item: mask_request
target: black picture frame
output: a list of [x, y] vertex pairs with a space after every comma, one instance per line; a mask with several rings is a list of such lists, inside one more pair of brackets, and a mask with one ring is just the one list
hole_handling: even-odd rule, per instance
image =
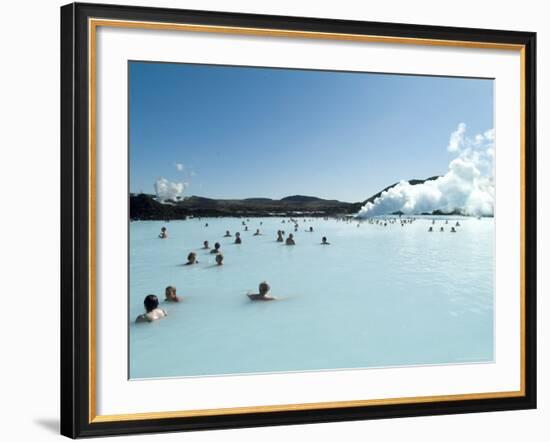
[[[524, 32], [325, 19], [141, 7], [74, 3], [61, 7], [61, 434], [72, 438], [110, 435], [245, 427], [448, 414], [536, 408], [536, 111], [536, 33]], [[89, 203], [90, 199], [88, 142], [89, 136], [89, 44], [88, 18], [110, 19], [167, 23], [177, 23], [344, 34], [366, 35], [520, 45], [524, 46], [524, 188], [524, 304], [524, 392], [522, 396], [364, 406], [248, 413], [211, 416], [160, 418], [98, 422], [90, 421], [90, 341], [89, 266], [90, 246], [87, 233], [90, 225]]]

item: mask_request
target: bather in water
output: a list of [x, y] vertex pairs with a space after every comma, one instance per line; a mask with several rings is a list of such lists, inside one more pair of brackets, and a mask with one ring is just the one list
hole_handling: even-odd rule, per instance
[[178, 302], [182, 301], [182, 297], [177, 296], [176, 291], [176, 287], [171, 286], [167, 286], [165, 290], [165, 302]]
[[203, 243], [203, 249], [210, 249], [209, 244], [209, 243], [206, 239]]
[[159, 238], [164, 239], [168, 238], [168, 235], [166, 227], [162, 227], [161, 230], [160, 235], [159, 233]]
[[227, 230], [224, 236], [225, 237], [231, 237], [232, 235], [231, 236], [230, 231]]
[[145, 309], [147, 313], [139, 315], [136, 319], [136, 323], [152, 322], [156, 320], [161, 319], [167, 316], [167, 312], [165, 310], [158, 308], [159, 303], [158, 299], [156, 295], [150, 294], [145, 297], [144, 304]]
[[326, 237], [322, 237], [322, 240], [321, 245], [330, 245], [330, 243], [328, 242]]
[[254, 232], [253, 236], [260, 236], [263, 234], [261, 234], [259, 229], [257, 229], [255, 233]]
[[259, 293], [257, 294], [247, 294], [250, 300], [255, 301], [268, 301], [274, 300], [278, 299], [272, 296], [268, 295], [268, 293], [270, 289], [270, 285], [265, 281], [264, 281], [259, 284], [259, 288], [258, 289]]
[[295, 245], [295, 242], [293, 234], [289, 234], [289, 236], [286, 240], [286, 245]]
[[188, 254], [187, 260], [188, 260], [186, 264], [184, 265], [189, 265], [198, 264], [197, 256], [195, 252], [192, 252]]
[[235, 235], [236, 236], [235, 240], [235, 244], [241, 244], [242, 242], [240, 235], [239, 231], [238, 233], [237, 231]]
[[211, 250], [210, 253], [215, 254], [220, 253], [220, 248], [221, 246], [219, 242], [216, 242], [214, 245], [214, 249]]
[[223, 261], [224, 257], [223, 254], [219, 253], [218, 253], [215, 258], [216, 262], [217, 265], [219, 266], [223, 265]]

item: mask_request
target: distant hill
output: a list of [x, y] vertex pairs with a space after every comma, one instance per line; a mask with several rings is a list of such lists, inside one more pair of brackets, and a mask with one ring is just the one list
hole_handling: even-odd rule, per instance
[[191, 196], [179, 201], [170, 201], [163, 203], [157, 201], [153, 195], [139, 194], [130, 196], [130, 218], [134, 220], [153, 220], [184, 219], [190, 216], [213, 217], [244, 216], [250, 217], [263, 216], [330, 216], [356, 214], [361, 207], [362, 203], [350, 203], [307, 196], [291, 196], [278, 200], [267, 198], [228, 199], [214, 199], [195, 196]]
[[295, 195], [293, 196], [289, 196], [281, 199], [280, 201], [289, 202], [303, 203], [314, 202], [325, 201], [321, 199], [316, 197], [299, 195]]
[[[312, 196], [294, 195], [285, 197], [280, 200], [260, 197], [241, 199], [215, 199], [196, 196], [187, 197], [179, 201], [170, 201], [162, 203], [156, 200], [153, 194], [130, 194], [130, 219], [135, 220], [159, 220], [184, 219], [191, 216], [214, 217], [244, 216], [248, 217], [289, 216], [306, 216], [310, 217], [355, 215], [368, 202], [372, 202], [384, 192], [399, 183], [394, 183], [362, 202], [351, 203], [334, 200], [328, 200]], [[414, 179], [407, 181], [412, 185], [422, 184], [427, 181], [434, 180], [439, 176], [434, 176], [424, 180]]]

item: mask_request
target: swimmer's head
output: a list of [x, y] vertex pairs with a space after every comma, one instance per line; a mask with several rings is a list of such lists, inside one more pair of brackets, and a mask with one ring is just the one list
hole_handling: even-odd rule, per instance
[[172, 299], [176, 298], [176, 287], [171, 286], [167, 286], [165, 290], [165, 295], [166, 299]]
[[157, 308], [159, 303], [157, 296], [153, 294], [150, 294], [145, 297], [144, 304], [144, 306], [147, 312], [150, 312]]
[[259, 294], [263, 296], [264, 295], [265, 295], [269, 292], [270, 288], [270, 285], [265, 281], [264, 281], [259, 284]]
[[293, 235], [291, 232], [289, 235], [290, 240], [291, 239], [293, 239]]
[[188, 262], [195, 262], [196, 260], [196, 253], [194, 252], [190, 252], [192, 253], [189, 253], [187, 258], [188, 260]]
[[240, 233], [238, 232], [237, 231], [235, 235], [237, 236], [235, 237], [240, 237]]
[[209, 247], [209, 243], [206, 239], [203, 243], [204, 247], [207, 248]]
[[166, 227], [162, 227], [161, 230], [163, 232], [165, 232], [167, 230]]
[[217, 251], [221, 246], [219, 242], [218, 242], [217, 241], [214, 245], [214, 247]]
[[325, 243], [327, 242], [327, 238], [326, 237], [322, 237], [322, 242]]
[[223, 258], [224, 260], [223, 254], [219, 253], [220, 254], [217, 254], [215, 259], [217, 264], [220, 265], [224, 264], [223, 263]]

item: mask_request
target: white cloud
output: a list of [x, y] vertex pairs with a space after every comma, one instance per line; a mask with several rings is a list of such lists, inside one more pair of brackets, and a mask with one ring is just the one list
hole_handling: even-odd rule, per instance
[[181, 182], [172, 182], [162, 177], [155, 182], [154, 186], [157, 199], [161, 202], [171, 200], [175, 201], [183, 198], [184, 192], [188, 185], [187, 183]]
[[411, 185], [406, 181], [402, 181], [395, 186], [382, 193], [373, 203], [368, 203], [358, 212], [358, 217], [365, 217], [388, 214], [400, 211], [407, 214], [430, 213], [437, 209], [448, 213], [458, 209], [466, 214], [492, 216], [494, 212], [494, 197], [495, 193], [493, 173], [494, 149], [494, 129], [489, 130], [482, 134], [478, 134], [472, 138], [466, 137], [466, 127], [465, 123], [460, 123], [456, 131], [451, 134], [448, 150], [458, 154], [450, 163], [448, 170], [444, 175], [434, 180], [417, 185]]

